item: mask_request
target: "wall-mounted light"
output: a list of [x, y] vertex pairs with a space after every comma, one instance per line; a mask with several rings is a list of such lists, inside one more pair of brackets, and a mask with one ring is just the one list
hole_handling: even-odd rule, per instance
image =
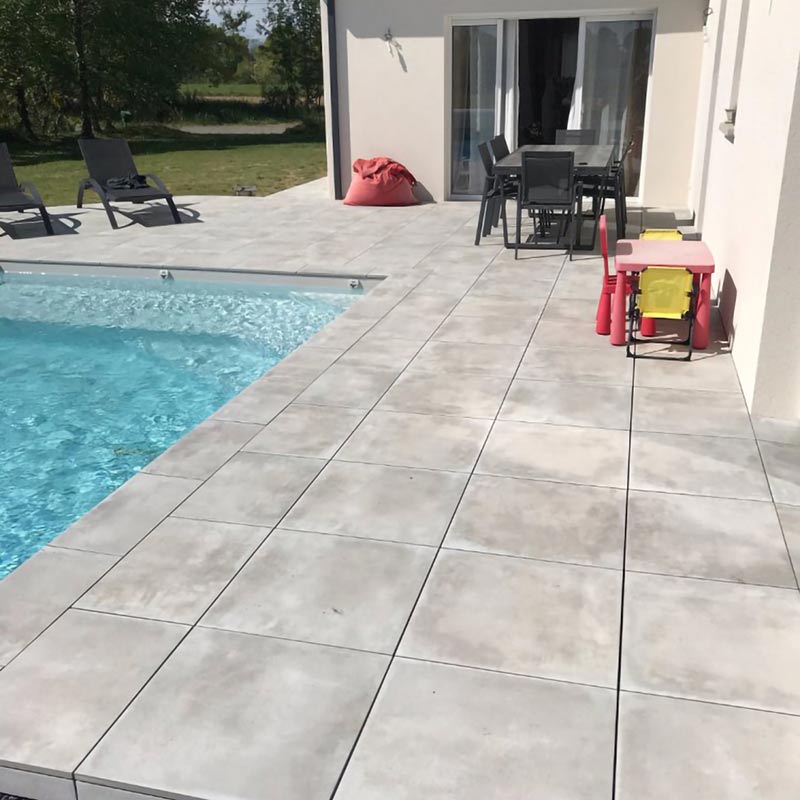
[[388, 28], [386, 32], [382, 37], [383, 41], [386, 43], [390, 54], [394, 55], [395, 50], [399, 52], [402, 48], [399, 42], [397, 42], [392, 33], [391, 28]]
[[714, 10], [710, 4], [703, 10], [704, 24], [704, 28], [707, 26], [709, 18], [714, 12]]

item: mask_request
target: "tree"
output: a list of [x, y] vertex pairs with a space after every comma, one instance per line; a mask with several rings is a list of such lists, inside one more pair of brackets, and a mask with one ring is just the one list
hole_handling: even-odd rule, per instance
[[259, 23], [258, 30], [267, 37], [256, 58], [256, 71], [265, 97], [270, 103], [286, 109], [295, 109], [301, 104], [307, 107], [318, 104], [322, 93], [323, 78], [319, 4], [316, 0], [269, 0], [264, 19]]

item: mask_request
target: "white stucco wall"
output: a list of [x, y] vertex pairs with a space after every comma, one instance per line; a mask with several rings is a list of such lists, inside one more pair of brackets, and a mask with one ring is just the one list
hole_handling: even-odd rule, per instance
[[[741, 0], [712, 0], [704, 52], [704, 86], [701, 90], [698, 119], [709, 124], [698, 133], [691, 203], [698, 211], [698, 224], [716, 257], [720, 306], [727, 331], [733, 339], [733, 354], [748, 403], [753, 413], [790, 418], [800, 417], [800, 333], [795, 312], [800, 300], [800, 272], [792, 262], [798, 231], [800, 147], [800, 129], [796, 99], [800, 45], [800, 4], [794, 0], [751, 0], [743, 16]], [[734, 142], [728, 141], [718, 129], [726, 107], [738, 107]], [[741, 53], [738, 93], [734, 81], [738, 49]], [[741, 24], [746, 24], [743, 48], [739, 48]]]
[[[692, 167], [699, 80], [703, 50], [703, 0], [487, 0], [336, 0], [342, 170], [345, 189], [349, 183], [350, 165], [355, 158], [386, 154], [404, 163], [438, 201], [446, 198], [449, 146], [445, 140], [447, 126], [446, 18], [485, 13], [498, 17], [547, 12], [549, 16], [615, 11], [657, 11], [645, 163], [644, 204], [686, 208]], [[401, 48], [402, 59], [390, 53], [381, 36], [390, 28]]]

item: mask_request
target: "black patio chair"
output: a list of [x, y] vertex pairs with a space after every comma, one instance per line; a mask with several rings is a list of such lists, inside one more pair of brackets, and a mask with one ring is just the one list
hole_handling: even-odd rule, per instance
[[598, 144], [598, 136], [596, 131], [591, 129], [557, 129], [555, 137], [555, 144], [580, 145], [594, 145]]
[[579, 199], [583, 193], [582, 185], [575, 181], [574, 153], [570, 151], [531, 151], [522, 153], [522, 164], [520, 188], [518, 195], [516, 217], [515, 259], [517, 259], [521, 243], [522, 209], [533, 211], [533, 247], [541, 246], [538, 240], [537, 223], [556, 212], [560, 212], [559, 229], [556, 242], [560, 240], [570, 228], [569, 255], [572, 261], [576, 230], [576, 209], [580, 220]]
[[[518, 183], [513, 179], [495, 175], [494, 166], [498, 159], [494, 154], [492, 145], [495, 140], [485, 143], [481, 143], [478, 148], [485, 173], [484, 183], [474, 245], [479, 245], [481, 238], [490, 234], [492, 227], [496, 226], [502, 215], [503, 225], [504, 243], [508, 244], [507, 220], [503, 209], [506, 199], [512, 199], [516, 198]], [[507, 144], [505, 156], [508, 154]], [[502, 152], [501, 146], [498, 152]]]
[[615, 204], [616, 239], [626, 238], [626, 228], [628, 216], [627, 209], [627, 199], [625, 171], [625, 163], [636, 142], [631, 138], [624, 146], [618, 158], [613, 159], [609, 175], [605, 178], [602, 174], [588, 175], [583, 178], [584, 188], [589, 192], [594, 192], [593, 209], [596, 215], [598, 215], [596, 201], [598, 196], [601, 192], [605, 199], [613, 199]]
[[151, 174], [139, 175], [127, 141], [123, 139], [80, 139], [79, 145], [90, 176], [79, 183], [77, 207], [82, 208], [85, 189], [91, 189], [98, 195], [104, 207], [112, 228], [118, 229], [111, 202], [128, 202], [139, 204], [156, 200], [165, 200], [170, 210], [175, 223], [181, 223], [181, 218], [174, 203], [172, 195], [158, 176]]
[[8, 148], [5, 143], [0, 143], [0, 211], [14, 211], [21, 212], [31, 209], [37, 209], [40, 215], [46, 231], [49, 236], [54, 234], [50, 218], [41, 196], [35, 186], [29, 182], [18, 182]]

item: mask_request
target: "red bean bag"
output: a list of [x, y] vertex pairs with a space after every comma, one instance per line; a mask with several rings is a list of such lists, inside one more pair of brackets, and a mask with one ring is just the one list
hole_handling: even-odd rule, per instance
[[356, 160], [353, 165], [354, 176], [343, 204], [358, 206], [403, 206], [419, 204], [411, 188], [418, 183], [409, 170], [401, 164], [388, 158], [381, 157], [377, 158]]

